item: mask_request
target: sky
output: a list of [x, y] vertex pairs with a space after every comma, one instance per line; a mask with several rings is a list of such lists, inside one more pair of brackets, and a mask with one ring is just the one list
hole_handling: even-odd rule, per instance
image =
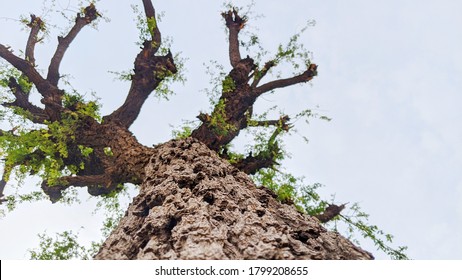
[[[395, 244], [408, 246], [408, 255], [413, 259], [462, 259], [462, 125], [457, 125], [462, 119], [462, 78], [462, 16], [462, 2], [455, 0], [413, 1], [409, 0], [369, 1], [365, 0], [285, 1], [257, 1], [253, 9], [255, 19], [249, 20], [249, 29], [258, 33], [264, 47], [271, 52], [305, 26], [307, 20], [316, 20], [316, 25], [308, 28], [300, 39], [312, 54], [312, 61], [319, 65], [319, 75], [308, 85], [287, 88], [263, 97], [256, 108], [270, 107], [277, 104], [291, 115], [309, 107], [333, 120], [328, 122], [313, 119], [310, 124], [296, 123], [298, 133], [285, 140], [286, 146], [292, 157], [284, 162], [285, 169], [298, 176], [304, 176], [307, 182], [326, 185], [320, 192], [327, 198], [334, 193], [337, 202], [359, 202], [363, 210], [370, 214], [370, 222], [395, 236]], [[153, 1], [158, 12], [164, 11], [165, 15], [159, 24], [162, 34], [173, 38], [171, 49], [187, 59], [185, 63], [187, 82], [171, 86], [175, 93], [168, 102], [152, 98], [148, 100], [131, 130], [144, 145], [163, 143], [171, 138], [171, 126], [180, 126], [183, 120], [194, 120], [198, 113], [209, 109], [208, 98], [202, 89], [210, 87], [204, 64], [216, 60], [230, 70], [224, 29], [220, 14], [222, 7], [221, 1], [173, 1]], [[108, 72], [129, 70], [139, 49], [136, 44], [138, 34], [130, 4], [141, 4], [141, 1], [117, 1], [101, 0], [96, 6], [111, 22], [101, 21], [97, 29], [85, 28], [69, 48], [60, 71], [72, 75], [71, 84], [81, 92], [95, 92], [101, 99], [103, 114], [109, 114], [125, 100], [129, 84], [114, 80], [114, 75]], [[91, 215], [96, 201], [86, 198], [83, 191], [81, 205], [65, 206], [42, 202], [24, 205], [0, 219], [0, 259], [27, 259], [27, 250], [38, 246], [37, 233], [53, 233], [71, 229], [79, 233], [83, 243], [99, 238], [101, 215]], [[28, 35], [14, 19], [30, 13], [47, 17], [52, 23], [63, 25], [58, 14], [42, 12], [42, 1], [0, 1], [0, 43], [11, 46], [17, 53], [24, 48]], [[45, 69], [56, 46], [56, 36], [53, 32], [44, 43], [37, 46], [37, 64]], [[74, 1], [57, 0], [58, 7], [78, 11]], [[375, 251], [372, 244], [363, 243], [363, 248], [374, 253], [378, 259], [387, 259], [385, 255]], [[301, 135], [309, 138], [307, 145]]]

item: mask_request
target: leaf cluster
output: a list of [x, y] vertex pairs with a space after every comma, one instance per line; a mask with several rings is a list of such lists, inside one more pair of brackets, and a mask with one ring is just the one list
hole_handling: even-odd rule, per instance
[[99, 248], [99, 244], [94, 244], [88, 249], [78, 243], [78, 235], [70, 231], [64, 231], [64, 232], [56, 234], [54, 238], [49, 236], [45, 233], [38, 235], [40, 240], [39, 248], [29, 250], [31, 260], [62, 260], [81, 259], [86, 260], [90, 259], [96, 253]]

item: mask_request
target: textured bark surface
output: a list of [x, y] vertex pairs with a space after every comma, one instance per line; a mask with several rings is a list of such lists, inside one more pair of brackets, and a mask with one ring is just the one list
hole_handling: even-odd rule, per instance
[[183, 140], [173, 140], [157, 147], [150, 161], [146, 167], [146, 176], [141, 186], [140, 194], [134, 199], [121, 222], [104, 244], [95, 258], [100, 259], [372, 259], [372, 255], [355, 246], [348, 240], [336, 233], [326, 231], [316, 219], [301, 214], [291, 205], [282, 204], [276, 200], [272, 192], [263, 187], [256, 187], [248, 176], [217, 156], [217, 154], [196, 140], [190, 138]]

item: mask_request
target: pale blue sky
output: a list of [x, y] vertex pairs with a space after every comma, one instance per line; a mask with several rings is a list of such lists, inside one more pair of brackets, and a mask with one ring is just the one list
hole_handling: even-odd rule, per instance
[[[329, 123], [315, 120], [308, 126], [298, 122], [300, 134], [307, 135], [310, 141], [307, 146], [298, 135], [286, 141], [293, 158], [286, 162], [287, 169], [297, 175], [306, 177], [308, 182], [317, 182], [327, 185], [322, 191], [327, 197], [334, 192], [338, 202], [359, 202], [364, 210], [371, 214], [371, 222], [395, 235], [396, 244], [409, 246], [409, 257], [416, 259], [462, 259], [462, 253], [462, 144], [461, 112], [462, 66], [462, 16], [462, 2], [455, 0], [422, 1], [412, 0], [368, 1], [364, 0], [338, 1], [272, 1], [257, 1], [255, 12], [266, 16], [250, 23], [257, 27], [264, 46], [269, 50], [275, 50], [278, 44], [286, 41], [310, 19], [316, 20], [316, 26], [308, 29], [301, 40], [313, 53], [313, 61], [319, 65], [319, 74], [311, 85], [297, 86], [279, 91], [258, 101], [261, 107], [279, 104], [289, 113], [319, 106], [319, 112], [334, 119]], [[224, 31], [220, 15], [221, 1], [175, 1], [153, 1], [158, 11], [165, 11], [166, 15], [160, 25], [163, 35], [174, 37], [172, 50], [186, 56], [187, 84], [174, 86], [176, 95], [168, 102], [149, 99], [132, 129], [142, 143], [147, 145], [164, 142], [171, 137], [169, 124], [179, 125], [182, 119], [193, 120], [200, 110], [208, 110], [207, 98], [201, 90], [209, 85], [203, 64], [212, 59], [221, 62], [229, 69]], [[130, 69], [138, 49], [134, 43], [138, 36], [129, 4], [142, 1], [115, 1], [101, 0], [98, 7], [112, 22], [100, 22], [98, 30], [84, 29], [69, 49], [62, 66], [62, 72], [72, 74], [74, 87], [83, 92], [95, 91], [104, 105], [103, 112], [108, 113], [122, 103], [129, 85], [114, 80], [107, 70], [119, 71]], [[0, 221], [0, 258], [24, 258], [27, 249], [38, 245], [36, 234], [45, 230], [49, 233], [85, 226], [80, 232], [84, 241], [97, 237], [100, 220], [90, 214], [92, 210], [87, 203], [69, 208], [43, 202], [21, 207]], [[24, 48], [27, 32], [20, 32], [16, 22], [6, 19], [31, 12], [41, 15], [41, 1], [0, 1], [0, 42], [18, 50]], [[57, 42], [54, 35], [44, 44], [37, 47], [38, 66], [46, 67]], [[374, 252], [373, 247], [366, 243], [362, 247]], [[57, 0], [64, 8], [69, 1]], [[385, 256], [375, 253], [379, 259]]]

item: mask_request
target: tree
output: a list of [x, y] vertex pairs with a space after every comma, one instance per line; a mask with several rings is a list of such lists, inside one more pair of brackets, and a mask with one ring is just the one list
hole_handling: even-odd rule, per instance
[[[148, 147], [139, 143], [129, 129], [138, 116], [145, 101], [155, 91], [162, 96], [169, 80], [180, 79], [180, 65], [163, 40], [151, 1], [143, 0], [144, 15], [139, 20], [144, 29], [141, 49], [135, 59], [133, 72], [125, 75], [131, 84], [126, 100], [118, 109], [103, 117], [99, 115], [97, 102], [86, 100], [77, 93], [63, 89], [63, 78], [60, 72], [60, 65], [66, 51], [82, 29], [102, 17], [93, 2], [79, 12], [68, 34], [58, 38], [58, 45], [44, 76], [35, 64], [35, 47], [47, 27], [41, 18], [33, 15], [26, 21], [30, 32], [23, 57], [17, 56], [6, 46], [0, 43], [0, 56], [12, 66], [2, 69], [2, 86], [9, 90], [11, 99], [3, 103], [3, 107], [26, 126], [12, 126], [10, 130], [0, 131], [4, 170], [0, 191], [0, 197], [13, 172], [20, 176], [37, 174], [43, 178], [41, 189], [53, 203], [63, 198], [70, 187], [85, 187], [92, 196], [115, 197], [126, 183], [140, 185], [140, 192], [128, 209], [125, 216], [100, 249], [95, 258], [291, 258], [368, 259], [372, 256], [336, 233], [326, 231], [318, 221], [327, 222], [337, 217], [344, 206], [325, 205], [316, 211], [317, 219], [303, 214], [294, 206], [296, 197], [289, 188], [274, 187], [275, 192], [255, 185], [248, 175], [256, 174], [256, 179], [269, 185], [275, 180], [273, 172], [284, 155], [280, 143], [280, 136], [292, 129], [289, 116], [283, 115], [275, 119], [266, 119], [253, 113], [253, 105], [263, 94], [285, 87], [308, 82], [316, 76], [317, 68], [297, 43], [298, 35], [293, 37], [287, 46], [280, 46], [275, 57], [267, 61], [241, 56], [241, 49], [258, 42], [252, 35], [247, 45], [243, 45], [239, 37], [248, 20], [237, 9], [231, 8], [222, 14], [228, 33], [230, 70], [220, 80], [220, 90], [211, 112], [198, 114], [200, 124], [195, 128], [186, 127], [175, 139], [154, 147]], [[265, 138], [260, 135], [253, 151], [245, 155], [231, 151], [231, 143], [241, 132], [256, 127], [269, 131]], [[299, 57], [302, 62], [295, 65], [304, 69], [294, 76], [267, 81], [270, 73], [282, 60], [293, 61]], [[40, 93], [42, 106], [34, 105], [28, 98], [34, 92]], [[307, 110], [297, 117], [310, 115]]]

